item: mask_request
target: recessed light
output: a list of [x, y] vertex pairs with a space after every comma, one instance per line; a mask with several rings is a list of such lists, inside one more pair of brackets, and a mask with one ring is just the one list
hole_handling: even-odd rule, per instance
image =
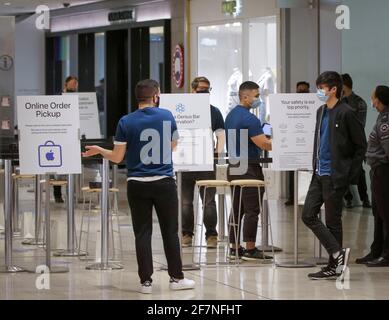
[[4, 5], [6, 6], [10, 6], [12, 4], [9, 2], [5, 2]]

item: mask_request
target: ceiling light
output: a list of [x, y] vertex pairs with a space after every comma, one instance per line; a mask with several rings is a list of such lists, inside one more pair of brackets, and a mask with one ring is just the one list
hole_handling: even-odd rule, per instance
[[4, 5], [6, 6], [10, 6], [12, 4], [9, 2], [5, 2]]

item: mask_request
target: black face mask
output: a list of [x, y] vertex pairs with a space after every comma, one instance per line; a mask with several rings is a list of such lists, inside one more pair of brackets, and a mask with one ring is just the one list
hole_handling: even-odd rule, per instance
[[210, 91], [206, 89], [204, 90], [196, 91], [196, 93], [201, 94], [209, 94], [210, 92]]
[[155, 106], [158, 107], [160, 106], [160, 96], [158, 96], [157, 99], [156, 103], [155, 101]]
[[72, 89], [66, 89], [66, 92], [71, 93], [73, 93], [78, 92], [76, 90]]

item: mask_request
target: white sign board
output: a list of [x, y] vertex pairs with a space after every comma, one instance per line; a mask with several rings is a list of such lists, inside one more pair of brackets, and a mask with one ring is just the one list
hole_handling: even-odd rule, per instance
[[77, 96], [68, 95], [66, 96], [21, 96], [17, 98], [18, 127], [20, 135], [19, 147], [20, 167], [21, 174], [44, 174], [48, 173], [67, 174], [81, 174], [81, 151], [79, 135], [79, 129], [80, 125], [78, 100]]
[[101, 139], [101, 134], [99, 116], [96, 93], [92, 92], [93, 93], [63, 93], [63, 95], [74, 95], [78, 96], [79, 100], [80, 124], [80, 128], [81, 136], [85, 136], [86, 139]]
[[269, 103], [271, 124], [273, 129], [273, 147], [272, 156], [273, 160], [272, 169], [278, 171], [312, 170], [312, 164], [316, 116], [318, 108], [324, 104], [317, 98], [316, 94], [274, 94], [269, 96]]
[[177, 149], [173, 154], [174, 171], [214, 171], [214, 150], [213, 135], [211, 121], [210, 94], [162, 94], [160, 102], [161, 108], [165, 108], [172, 112], [177, 124], [179, 136], [180, 136]]

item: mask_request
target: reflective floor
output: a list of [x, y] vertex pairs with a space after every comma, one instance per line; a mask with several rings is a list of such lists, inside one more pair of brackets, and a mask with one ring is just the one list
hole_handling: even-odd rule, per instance
[[[373, 226], [373, 218], [370, 210], [359, 208], [344, 211], [345, 246], [352, 247], [350, 271], [344, 283], [333, 281], [312, 281], [307, 278], [307, 274], [319, 268], [282, 268], [269, 264], [251, 263], [243, 262], [240, 266], [224, 265], [226, 249], [223, 243], [216, 249], [203, 249], [202, 261], [213, 263], [217, 260], [221, 265], [202, 266], [201, 270], [185, 270], [186, 277], [196, 280], [196, 290], [172, 293], [168, 286], [169, 279], [167, 272], [163, 270], [166, 265], [159, 228], [156, 219], [154, 226], [153, 247], [155, 268], [153, 294], [148, 296], [137, 293], [138, 283], [137, 267], [131, 221], [125, 195], [124, 176], [121, 175], [119, 202], [120, 215], [119, 220], [122, 244], [121, 259], [117, 231], [114, 238], [117, 257], [125, 268], [119, 271], [88, 271], [85, 267], [99, 258], [90, 257], [89, 261], [76, 258], [52, 257], [52, 265], [69, 267], [69, 273], [53, 274], [46, 278], [34, 273], [0, 274], [0, 299], [162, 299], [171, 300], [206, 299], [233, 300], [248, 299], [385, 299], [389, 299], [389, 268], [373, 269], [353, 264], [355, 258], [367, 253], [372, 238]], [[277, 263], [293, 260], [293, 207], [284, 207], [283, 202], [273, 202], [269, 204], [272, 221], [275, 245], [282, 248], [283, 252], [275, 254]], [[14, 238], [13, 264], [23, 267], [33, 269], [45, 263], [45, 252], [42, 247], [21, 245], [22, 238]], [[53, 249], [66, 248], [66, 204], [57, 204], [52, 201], [52, 239]], [[21, 225], [29, 230], [31, 222], [25, 212], [34, 212], [34, 194], [32, 181], [26, 181], [20, 184], [20, 211], [23, 217]], [[314, 259], [314, 236], [300, 222], [299, 229], [299, 261]], [[91, 222], [88, 250], [91, 256], [95, 256], [96, 240], [99, 236], [98, 228], [99, 224], [98, 214], [94, 213]], [[186, 247], [183, 251], [184, 264], [189, 265], [192, 261], [192, 250]], [[0, 235], [0, 264], [4, 264], [4, 236]], [[79, 205], [77, 212], [77, 238], [78, 236], [83, 206]]]

